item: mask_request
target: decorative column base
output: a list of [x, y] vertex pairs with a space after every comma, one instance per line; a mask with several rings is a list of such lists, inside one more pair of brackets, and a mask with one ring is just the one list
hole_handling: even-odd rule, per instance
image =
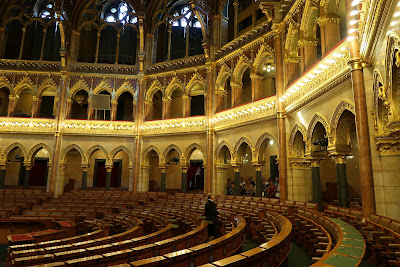
[[87, 184], [87, 174], [88, 168], [83, 168], [82, 177], [81, 191], [82, 190], [86, 190]]

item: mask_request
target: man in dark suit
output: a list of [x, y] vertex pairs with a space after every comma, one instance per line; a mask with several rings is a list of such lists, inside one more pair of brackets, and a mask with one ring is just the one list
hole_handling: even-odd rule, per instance
[[208, 227], [208, 231], [209, 239], [212, 240], [216, 235], [216, 226], [218, 219], [218, 215], [217, 206], [215, 202], [213, 200], [212, 195], [210, 192], [207, 197], [209, 199], [208, 200], [205, 205], [205, 212], [206, 220], [207, 220], [213, 223], [209, 223]]

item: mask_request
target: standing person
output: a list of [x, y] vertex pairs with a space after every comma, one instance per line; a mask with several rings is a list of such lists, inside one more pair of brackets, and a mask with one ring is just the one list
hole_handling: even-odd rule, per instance
[[228, 179], [227, 188], [227, 193], [225, 194], [229, 195], [233, 195], [234, 193], [234, 186], [231, 180], [232, 179]]
[[240, 195], [245, 195], [245, 184], [246, 184], [243, 178], [244, 177], [241, 177], [240, 186]]
[[205, 212], [206, 220], [213, 222], [211, 223], [213, 224], [209, 223], [208, 227], [208, 231], [209, 241], [210, 241], [215, 238], [216, 234], [216, 226], [218, 219], [218, 215], [217, 206], [213, 199], [212, 195], [210, 192], [207, 196], [208, 200], [205, 205]]

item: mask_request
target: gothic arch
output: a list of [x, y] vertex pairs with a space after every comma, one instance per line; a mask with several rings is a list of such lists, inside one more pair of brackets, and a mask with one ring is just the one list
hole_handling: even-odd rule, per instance
[[99, 83], [93, 91], [93, 94], [97, 94], [103, 91], [106, 91], [110, 93], [110, 95], [112, 94], [113, 90], [109, 83], [107, 81], [103, 80], [103, 81]]
[[307, 140], [307, 130], [304, 125], [298, 122], [293, 126], [291, 133], [289, 141], [289, 155], [293, 156], [294, 151], [295, 139], [297, 132], [301, 132], [300, 133], [303, 137], [303, 141], [306, 142]]
[[32, 81], [29, 77], [25, 77], [16, 85], [14, 89], [15, 95], [19, 95], [22, 91], [26, 89], [31, 89], [29, 90], [35, 91], [34, 89], [35, 87]]
[[204, 150], [199, 144], [195, 143], [191, 144], [185, 151], [185, 156], [187, 164], [189, 161], [190, 163], [190, 157], [193, 151], [197, 149], [201, 151], [204, 157], [205, 158], [206, 158], [206, 154]]
[[198, 84], [200, 84], [205, 90], [206, 86], [206, 83], [202, 77], [198, 74], [194, 74], [186, 86], [186, 90], [185, 90], [187, 95], [191, 95], [191, 92], [194, 87]]
[[126, 152], [130, 160], [129, 165], [132, 165], [133, 163], [133, 156], [130, 150], [126, 147], [122, 145], [115, 148], [114, 148], [110, 154], [110, 158], [111, 162], [113, 162], [115, 157], [118, 152], [122, 151]]
[[141, 163], [146, 166], [150, 165], [149, 164], [148, 159], [147, 157], [150, 152], [153, 151], [158, 155], [159, 159], [159, 163], [164, 163], [164, 159], [162, 154], [158, 147], [152, 145], [148, 147], [147, 147], [142, 154]]
[[49, 155], [49, 163], [51, 163], [51, 161], [52, 149], [50, 147], [43, 143], [40, 143], [32, 147], [26, 156], [26, 157], [25, 161], [30, 162], [32, 162], [34, 157], [38, 151], [40, 151], [42, 149], [46, 149], [48, 151]]
[[[386, 55], [385, 69], [386, 71], [385, 76], [387, 88], [386, 91], [386, 97], [388, 104], [388, 108], [392, 110], [396, 108], [396, 104], [392, 103], [395, 97], [395, 88], [393, 88], [392, 83], [392, 77], [393, 59], [395, 56], [395, 50], [399, 51], [397, 52], [400, 58], [400, 38], [396, 33], [392, 32], [391, 32], [388, 37]], [[393, 114], [396, 112], [392, 112]], [[400, 61], [400, 59], [397, 60]]]
[[174, 77], [165, 90], [165, 96], [169, 98], [171, 98], [172, 95], [174, 91], [178, 88], [182, 89], [183, 93], [185, 91], [185, 87], [182, 82], [181, 82], [179, 78], [175, 77]]
[[49, 78], [50, 79], [46, 79], [39, 87], [37, 91], [37, 95], [38, 97], [42, 96], [42, 95], [46, 90], [51, 89], [52, 89], [57, 92], [58, 85], [57, 87], [57, 85], [53, 79]]
[[87, 159], [83, 150], [81, 147], [75, 144], [72, 144], [63, 149], [62, 153], [61, 154], [60, 160], [60, 164], [65, 164], [65, 160], [67, 155], [71, 150], [75, 149], [80, 153], [82, 161], [82, 163], [87, 163]]
[[79, 90], [83, 90], [85, 91], [89, 94], [90, 93], [90, 89], [88, 85], [85, 80], [81, 79], [82, 80], [77, 81], [69, 91], [69, 98], [72, 99], [72, 98], [76, 92], [81, 91]]
[[135, 90], [132, 86], [130, 82], [126, 81], [121, 85], [115, 93], [115, 100], [117, 100], [124, 92], [128, 92], [133, 95], [132, 96], [134, 99]]
[[176, 150], [178, 152], [180, 161], [180, 164], [185, 164], [185, 162], [183, 162], [185, 159], [183, 154], [180, 148], [177, 146], [173, 144], [170, 144], [164, 151], [163, 156], [164, 164], [166, 164], [168, 155], [171, 150]]
[[331, 123], [330, 122], [331, 136], [330, 143], [335, 143], [336, 139], [336, 130], [338, 125], [339, 119], [340, 121], [341, 116], [346, 109], [354, 115], [355, 115], [355, 110], [354, 103], [348, 100], [342, 100], [336, 108], [332, 116]]
[[249, 59], [245, 56], [241, 56], [233, 72], [233, 78], [235, 82], [239, 82], [241, 83], [243, 76], [243, 75], [247, 68], [249, 68], [251, 72], [251, 67], [252, 65]]
[[[252, 155], [252, 158], [253, 160], [256, 154], [255, 147], [252, 142], [251, 142], [249, 138], [245, 137], [241, 137], [237, 142], [235, 145], [234, 150], [235, 157], [235, 161], [236, 161], [242, 157], [239, 155], [240, 151], [239, 150], [242, 144], [245, 143], [248, 145], [251, 151]], [[233, 161], [232, 159], [231, 161]]]
[[234, 152], [233, 147], [228, 141], [224, 140], [223, 139], [218, 145], [215, 151], [215, 156], [214, 154], [215, 162], [219, 163], [218, 161], [218, 157], [221, 150], [224, 146], [228, 149], [231, 156], [231, 161], [234, 161]]
[[286, 56], [289, 57], [298, 57], [298, 44], [300, 33], [298, 26], [295, 25], [294, 22], [291, 22], [288, 29], [287, 36], [285, 44]]
[[2, 161], [6, 161], [7, 159], [7, 157], [11, 150], [18, 147], [19, 148], [21, 149], [25, 156], [26, 157], [28, 153], [27, 154], [27, 149], [20, 143], [18, 142], [16, 142], [10, 145], [5, 148], [1, 155], [2, 155]]
[[272, 58], [274, 54], [272, 50], [268, 45], [264, 44], [263, 44], [258, 51], [255, 59], [253, 63], [253, 67], [257, 70], [258, 74], [262, 72], [263, 65], [266, 60], [268, 60], [268, 58]]
[[7, 78], [6, 76], [2, 75], [0, 77], [0, 88], [6, 87], [4, 88], [6, 88], [10, 91], [10, 95], [14, 95], [14, 91], [10, 82]]
[[339, 0], [321, 0], [320, 5], [322, 8], [324, 12], [324, 14], [338, 14], [338, 10]]
[[226, 80], [230, 77], [232, 77], [232, 72], [230, 68], [225, 64], [221, 67], [221, 68], [217, 77], [216, 82], [216, 88], [220, 88], [224, 89], [225, 84]]
[[[269, 133], [264, 133], [264, 134], [260, 136], [260, 137], [257, 141], [256, 145], [255, 146], [255, 152], [253, 158], [258, 158], [259, 153], [260, 155], [260, 150], [262, 145], [264, 141], [268, 139], [273, 141], [276, 144], [278, 144], [277, 139], [276, 137]], [[278, 148], [279, 150], [279, 146], [277, 146]]]
[[307, 131], [307, 136], [306, 149], [307, 151], [311, 151], [311, 149], [312, 135], [315, 127], [318, 122], [321, 123], [324, 128], [327, 135], [328, 141], [329, 142], [331, 138], [330, 137], [330, 128], [328, 123], [324, 116], [318, 113], [316, 113], [312, 118], [309, 124]]
[[317, 22], [317, 20], [319, 16], [319, 10], [317, 6], [315, 6], [311, 0], [307, 0], [304, 10], [300, 27], [300, 32], [301, 30], [304, 39], [310, 40], [314, 40], [316, 36], [316, 27], [318, 27]]
[[161, 91], [164, 97], [164, 93], [162, 84], [157, 80], [155, 80], [147, 91], [146, 94], [145, 100], [152, 102], [153, 97], [154, 95], [157, 91]]
[[94, 152], [98, 150], [101, 150], [104, 154], [106, 158], [106, 163], [108, 163], [110, 159], [109, 156], [108, 152], [107, 151], [103, 146], [99, 145], [96, 145], [92, 147], [87, 151], [86, 156], [89, 161], [90, 157], [93, 153]]

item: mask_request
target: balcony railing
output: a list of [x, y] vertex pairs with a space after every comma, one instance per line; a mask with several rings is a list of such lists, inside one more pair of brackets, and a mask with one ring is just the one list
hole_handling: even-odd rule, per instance
[[202, 132], [206, 131], [206, 116], [193, 116], [195, 117], [180, 118], [163, 120], [151, 121], [144, 122], [141, 128], [144, 134], [152, 135], [172, 133], [183, 133], [187, 132], [189, 133], [198, 132]]

